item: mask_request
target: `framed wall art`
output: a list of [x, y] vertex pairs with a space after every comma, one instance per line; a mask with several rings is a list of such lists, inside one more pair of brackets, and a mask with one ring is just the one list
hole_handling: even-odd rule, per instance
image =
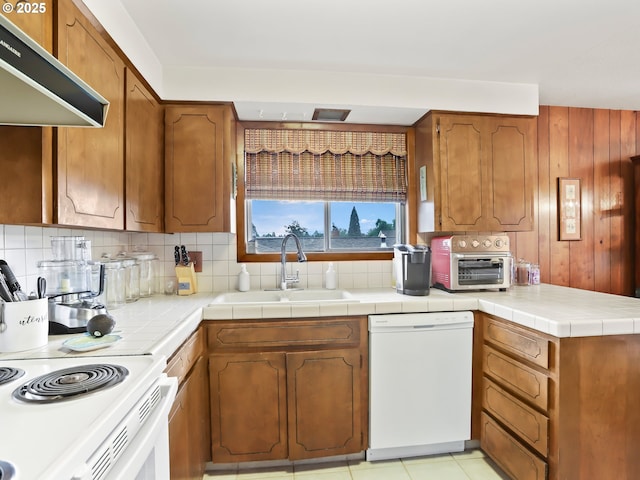
[[559, 234], [559, 240], [581, 240], [581, 194], [580, 179], [574, 178], [558, 178], [558, 212]]

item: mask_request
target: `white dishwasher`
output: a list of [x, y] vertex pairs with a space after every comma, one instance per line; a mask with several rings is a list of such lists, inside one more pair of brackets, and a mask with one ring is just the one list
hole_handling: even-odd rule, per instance
[[366, 452], [366, 459], [371, 461], [459, 451], [464, 450], [464, 441], [470, 439], [471, 408], [473, 313], [461, 311], [379, 315], [369, 315], [370, 389], [370, 416], [369, 447]]

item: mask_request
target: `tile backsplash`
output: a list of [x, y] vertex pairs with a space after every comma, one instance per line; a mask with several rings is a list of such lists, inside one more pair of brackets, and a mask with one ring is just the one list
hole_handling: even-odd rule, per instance
[[[174, 279], [174, 245], [185, 245], [189, 250], [202, 252], [202, 272], [197, 274], [199, 292], [212, 292], [233, 290], [237, 288], [237, 275], [240, 270], [236, 254], [236, 238], [234, 234], [220, 233], [191, 233], [169, 234], [139, 233], [47, 227], [0, 225], [0, 258], [8, 262], [26, 293], [35, 290], [38, 271], [37, 265], [39, 260], [52, 259], [50, 237], [70, 235], [82, 236], [91, 241], [93, 258], [97, 259], [104, 253], [114, 255], [121, 251], [131, 251], [135, 248], [142, 248], [157, 255], [163, 267], [164, 280]], [[392, 261], [355, 261], [333, 262], [337, 272], [338, 288], [375, 288], [392, 286]], [[251, 289], [275, 288], [279, 283], [280, 263], [266, 263], [247, 263], [247, 269], [251, 276]], [[324, 274], [328, 267], [328, 262], [294, 263], [286, 265], [300, 272], [301, 288], [323, 288]]]

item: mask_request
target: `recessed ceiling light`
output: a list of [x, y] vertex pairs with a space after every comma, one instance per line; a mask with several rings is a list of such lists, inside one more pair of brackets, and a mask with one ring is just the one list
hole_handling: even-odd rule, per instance
[[338, 109], [316, 108], [313, 113], [312, 120], [319, 121], [345, 121], [351, 110], [347, 109]]

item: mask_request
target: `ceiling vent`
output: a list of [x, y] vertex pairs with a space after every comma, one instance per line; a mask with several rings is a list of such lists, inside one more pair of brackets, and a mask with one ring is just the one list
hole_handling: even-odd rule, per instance
[[316, 108], [313, 113], [312, 120], [317, 121], [335, 121], [344, 122], [351, 111], [352, 110], [346, 109], [336, 109], [320, 108]]

